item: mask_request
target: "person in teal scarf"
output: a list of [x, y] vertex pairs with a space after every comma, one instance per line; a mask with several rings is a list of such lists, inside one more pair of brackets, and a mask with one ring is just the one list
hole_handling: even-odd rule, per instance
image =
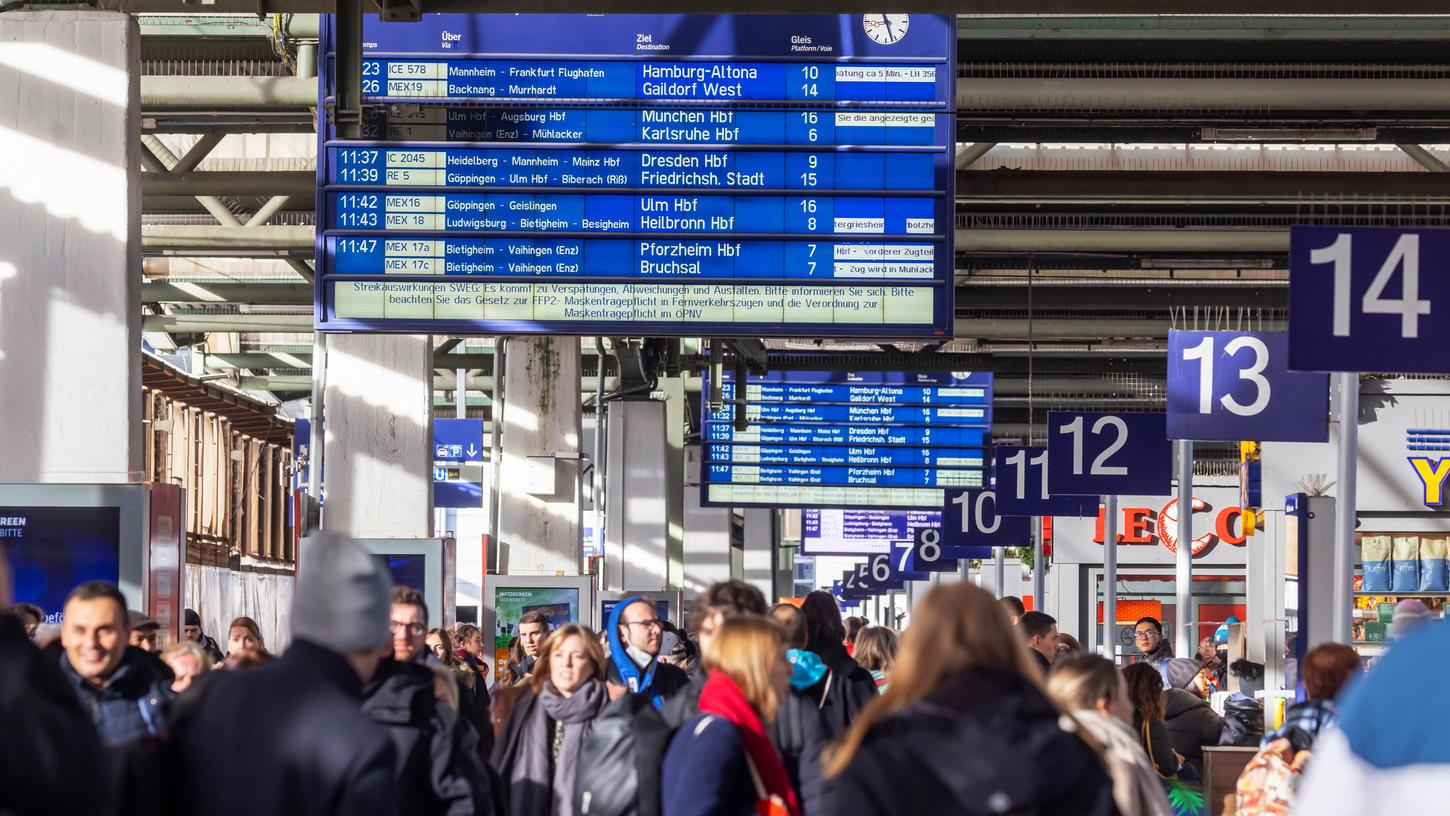
[[648, 697], [657, 710], [663, 706], [664, 701], [689, 685], [688, 675], [680, 669], [658, 661], [664, 624], [652, 602], [635, 597], [622, 600], [612, 611], [608, 625], [610, 656], [606, 676], [608, 682], [634, 693]]

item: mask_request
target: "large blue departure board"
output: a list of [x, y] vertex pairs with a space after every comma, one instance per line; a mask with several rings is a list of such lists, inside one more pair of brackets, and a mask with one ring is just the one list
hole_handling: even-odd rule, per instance
[[[930, 337], [951, 335], [953, 270], [954, 22], [942, 15], [426, 15], [421, 23], [364, 22], [362, 139], [337, 139], [329, 119], [322, 127], [319, 173], [316, 323], [319, 330], [430, 333], [539, 333], [692, 336]], [[333, 59], [324, 58], [323, 105], [334, 90]]]
[[701, 498], [706, 505], [755, 507], [941, 509], [946, 487], [983, 487], [989, 463], [992, 374], [979, 372], [855, 372], [781, 371], [749, 376], [744, 388], [746, 426], [737, 428], [735, 400], [738, 386], [732, 371], [725, 371], [720, 387], [723, 406], [714, 412], [705, 404], [701, 433], [705, 456]]

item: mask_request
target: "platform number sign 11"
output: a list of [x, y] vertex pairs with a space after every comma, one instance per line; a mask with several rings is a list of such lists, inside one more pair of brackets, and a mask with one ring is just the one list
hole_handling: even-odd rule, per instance
[[1291, 231], [1289, 313], [1289, 368], [1300, 371], [1450, 373], [1450, 258], [1450, 230], [1349, 227], [1294, 227]]
[[1172, 447], [1167, 437], [1166, 415], [1162, 413], [1049, 412], [1047, 426], [1049, 459], [1048, 487], [1053, 493], [1103, 495], [1166, 495], [1171, 491]]
[[1000, 516], [1093, 516], [1097, 514], [1099, 501], [1097, 495], [1068, 495], [1049, 491], [1048, 478], [1049, 452], [1044, 446], [994, 446], [993, 457], [993, 471], [996, 488], [996, 514]]
[[1286, 333], [1170, 331], [1167, 391], [1167, 427], [1169, 439], [1240, 441], [1238, 440], [1324, 442], [1328, 432], [1328, 374], [1290, 371], [1288, 367], [1289, 339]]

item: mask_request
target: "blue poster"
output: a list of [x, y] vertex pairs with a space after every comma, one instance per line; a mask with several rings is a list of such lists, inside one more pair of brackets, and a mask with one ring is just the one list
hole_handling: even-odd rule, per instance
[[1048, 413], [1048, 487], [1054, 493], [1085, 495], [1169, 495], [1171, 491], [1173, 455], [1171, 442], [1167, 438], [1166, 415], [1162, 413], [1055, 412]]
[[1167, 431], [1170, 439], [1239, 441], [1277, 441], [1326, 442], [1328, 437], [1328, 375], [1289, 371], [1289, 335], [1285, 333], [1170, 331], [1167, 388]]
[[1367, 227], [1295, 227], [1291, 231], [1289, 307], [1289, 368], [1300, 371], [1450, 373], [1450, 264], [1450, 230]]

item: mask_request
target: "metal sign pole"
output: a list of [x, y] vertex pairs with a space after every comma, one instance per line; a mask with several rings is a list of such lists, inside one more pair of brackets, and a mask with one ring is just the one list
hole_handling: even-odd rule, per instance
[[997, 547], [994, 551], [994, 590], [999, 598], [1003, 597], [1007, 594], [1005, 591], [1005, 548]]
[[1355, 537], [1357, 492], [1356, 476], [1359, 400], [1359, 375], [1354, 372], [1336, 373], [1339, 398], [1338, 494], [1336, 498], [1334, 552], [1332, 569], [1333, 605], [1333, 625], [1331, 631], [1334, 641], [1347, 644], [1351, 642], [1352, 590], [1352, 562]]
[[1034, 516], [1030, 518], [1031, 528], [1031, 536], [1033, 544], [1033, 563], [1032, 580], [1033, 608], [1040, 611], [1045, 611], [1044, 591], [1045, 587], [1044, 549], [1041, 532], [1040, 518]]
[[1182, 440], [1177, 443], [1177, 490], [1178, 524], [1176, 556], [1176, 617], [1178, 624], [1176, 629], [1175, 652], [1178, 656], [1187, 657], [1196, 654], [1196, 645], [1193, 641], [1194, 621], [1192, 602], [1192, 545], [1194, 534], [1192, 518], [1193, 490], [1193, 441]]
[[1118, 521], [1118, 497], [1114, 495], [1103, 496], [1104, 511], [1103, 540], [1104, 544], [1102, 653], [1116, 663], [1116, 609], [1117, 593], [1116, 588]]

